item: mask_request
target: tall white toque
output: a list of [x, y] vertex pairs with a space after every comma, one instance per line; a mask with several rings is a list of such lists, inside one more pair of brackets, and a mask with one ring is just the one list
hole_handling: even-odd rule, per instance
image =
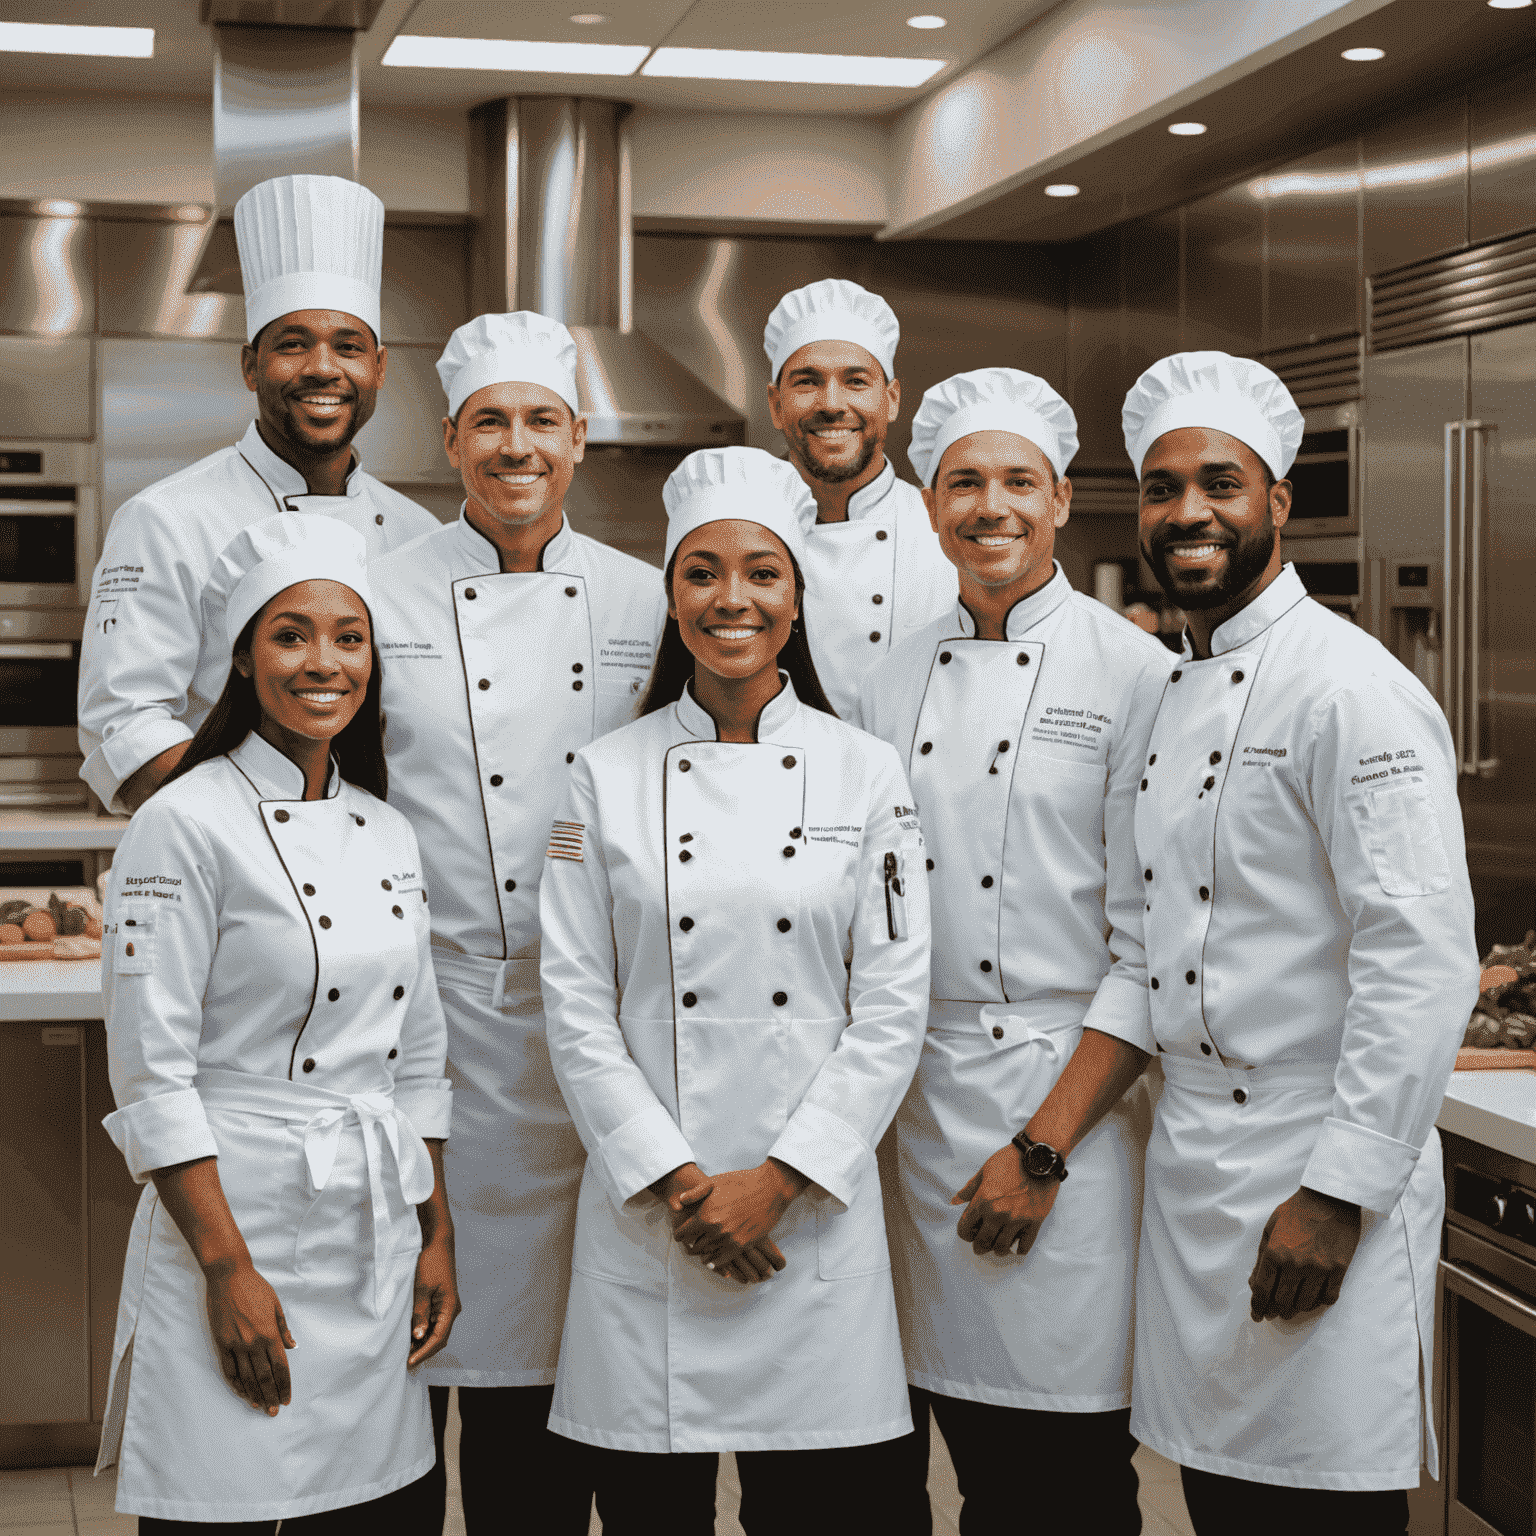
[[895, 378], [895, 356], [900, 336], [899, 321], [884, 299], [849, 280], [827, 278], [786, 294], [772, 312], [764, 329], [764, 348], [770, 360], [773, 380], [777, 382], [786, 362], [798, 349], [815, 341], [838, 340], [854, 343], [868, 351], [883, 368], [887, 381]]
[[806, 530], [816, 521], [815, 501], [793, 464], [751, 447], [731, 446], [699, 450], [688, 455], [664, 483], [663, 498], [668, 520], [663, 568], [669, 564], [681, 540], [693, 530], [715, 521], [736, 519], [758, 523], [777, 535], [803, 570], [806, 546]]
[[574, 414], [580, 412], [576, 382], [577, 348], [569, 330], [561, 323], [531, 310], [499, 314], [483, 314], [455, 330], [435, 366], [448, 399], [448, 416], [456, 417], [465, 401], [480, 389], [496, 383], [519, 382], [540, 385], [561, 396]]
[[276, 177], [251, 188], [235, 205], [234, 224], [246, 301], [248, 340], [253, 341], [265, 326], [284, 315], [303, 310], [338, 310], [363, 320], [379, 342], [384, 203], [360, 183], [333, 176], [304, 174]]
[[323, 579], [345, 584], [367, 604], [372, 601], [367, 576], [367, 547], [362, 535], [337, 519], [323, 515], [284, 512], [244, 528], [224, 549], [215, 563], [203, 593], [204, 612], [211, 621], [217, 621], [221, 609], [226, 640], [232, 649], [243, 628], [273, 597], [300, 581]]
[[1183, 352], [1162, 359], [1146, 370], [1127, 394], [1121, 414], [1125, 445], [1139, 478], [1149, 448], [1165, 433], [1190, 426], [1222, 431], [1244, 443], [1260, 457], [1277, 480], [1284, 478], [1295, 458], [1304, 430], [1303, 416], [1286, 386], [1273, 371], [1256, 361], [1216, 351]]
[[979, 431], [1000, 430], [1025, 438], [1043, 451], [1058, 476], [1062, 476], [1078, 448], [1077, 421], [1068, 403], [1042, 378], [1013, 368], [993, 367], [957, 374], [926, 391], [914, 419], [908, 456], [923, 484], [931, 488], [945, 451], [961, 439]]

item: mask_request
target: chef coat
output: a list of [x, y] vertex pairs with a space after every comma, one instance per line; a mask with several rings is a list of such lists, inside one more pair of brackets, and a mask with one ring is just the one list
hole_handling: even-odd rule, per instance
[[407, 814], [420, 840], [432, 902], [435, 965], [449, 1031], [449, 1072], [456, 1094], [454, 1135], [445, 1151], [445, 1173], [454, 1217], [463, 1313], [448, 1345], [426, 1368], [432, 1385], [521, 1386], [553, 1382], [566, 1299], [577, 1194], [584, 1154], [550, 1067], [539, 985], [538, 892], [550, 825], [564, 794], [575, 751], [633, 717], [666, 613], [662, 579], [654, 567], [572, 531], [567, 522], [545, 547], [538, 573], [501, 573], [497, 549], [463, 517], [372, 566], [375, 633], [385, 665], [383, 696], [391, 804]]
[[910, 1382], [938, 1394], [1032, 1410], [1101, 1413], [1129, 1405], [1132, 1306], [1147, 1114], [1143, 1095], [1130, 1096], [1073, 1150], [1068, 1181], [1027, 1257], [978, 1256], [958, 1238], [952, 1196], [1039, 1108], [1087, 1026], [1139, 1045], [1147, 1031], [1147, 988], [1141, 937], [1143, 891], [1131, 831], [1145, 747], [1173, 654], [1110, 609], [1073, 591], [1059, 564], [1049, 582], [1008, 611], [1005, 642], [981, 641], [963, 604], [898, 646], [864, 683], [859, 722], [902, 753], [925, 832], [933, 913], [932, 1004], [919, 1070], [896, 1118], [887, 1193], [898, 1304]]
[[[874, 1149], [907, 1087], [919, 1052], [928, 985], [928, 906], [921, 837], [897, 756], [888, 746], [798, 702], [789, 681], [761, 714], [756, 744], [724, 744], [691, 694], [579, 752], [566, 805], [552, 831], [542, 892], [542, 975], [553, 1063], [588, 1154], [577, 1217], [572, 1283], [550, 1427], [586, 1443], [645, 1452], [828, 1448], [893, 1439], [910, 1427]], [[711, 1272], [674, 1242], [667, 1210], [647, 1186], [690, 1160], [709, 1173], [754, 1167], [772, 1155], [812, 1181], [773, 1231], [788, 1268], [752, 1287]]]
[[83, 777], [107, 806], [126, 812], [117, 795], [124, 780], [160, 753], [192, 738], [227, 681], [231, 655], [221, 622], [209, 622], [202, 595], [219, 554], [242, 529], [282, 511], [324, 513], [363, 533], [371, 558], [440, 526], [432, 515], [353, 465], [342, 497], [309, 495], [302, 475], [267, 446], [253, 422], [238, 445], [215, 453], [131, 497], [113, 516], [95, 577], [82, 647], [78, 715]]
[[[443, 1073], [445, 1033], [429, 960], [429, 922], [415, 838], [403, 816], [332, 772], [326, 799], [305, 802], [303, 772], [257, 734], [160, 790], [135, 815], [114, 858], [105, 922], [103, 981], [111, 1082], [119, 1108], [103, 1123], [144, 1188], [125, 1263], [100, 1466], [119, 1465], [118, 1510], [182, 1521], [275, 1520], [364, 1502], [417, 1479], [434, 1461], [425, 1383], [405, 1368], [420, 1229], [415, 1206], [432, 1194], [434, 1172], [422, 1138], [448, 1135], [451, 1094]], [[257, 1269], [276, 1290], [299, 1347], [289, 1356], [294, 1398], [274, 1420], [255, 1413], [225, 1382], [207, 1335], [203, 1279], [190, 1249], [148, 1181], [152, 1170], [216, 1155], [221, 1184]]]
[[842, 718], [852, 718], [864, 677], [906, 636], [954, 609], [958, 592], [956, 570], [944, 556], [917, 487], [898, 480], [888, 459], [877, 478], [851, 495], [845, 522], [818, 523], [807, 530], [807, 549], [804, 563], [806, 630], [819, 680], [830, 702]]
[[[1143, 876], [1151, 1029], [1144, 1046], [1161, 1051], [1166, 1080], [1149, 1149], [1138, 1289], [1133, 1434], [1173, 1460], [1211, 1472], [1285, 1486], [1365, 1490], [1418, 1486], [1421, 1401], [1429, 1401], [1434, 1292], [1443, 1191], [1435, 1121], [1479, 979], [1453, 751], [1445, 721], [1427, 690], [1372, 637], [1311, 601], [1289, 565], [1254, 601], [1215, 631], [1208, 660], [1185, 656], [1168, 681], [1149, 745], [1134, 827]], [[1336, 1305], [1286, 1321], [1250, 1322], [1248, 1280], [1268, 1216], [1301, 1185], [1362, 1207], [1362, 1236]], [[1429, 1466], [1436, 1466], [1432, 1425], [1424, 1419]]]

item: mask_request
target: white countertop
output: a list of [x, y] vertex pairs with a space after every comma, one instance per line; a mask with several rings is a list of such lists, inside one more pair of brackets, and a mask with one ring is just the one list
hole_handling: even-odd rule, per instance
[[101, 995], [101, 959], [63, 961], [49, 960], [0, 962], [0, 1022], [17, 1022], [103, 1019]]
[[100, 850], [116, 848], [129, 824], [127, 817], [97, 815], [84, 811], [0, 810], [0, 853], [27, 850]]

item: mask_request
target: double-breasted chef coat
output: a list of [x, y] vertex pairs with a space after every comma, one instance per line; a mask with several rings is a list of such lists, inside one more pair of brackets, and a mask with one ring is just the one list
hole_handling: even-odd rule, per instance
[[126, 812], [116, 797], [124, 780], [158, 754], [193, 737], [227, 680], [231, 657], [221, 620], [204, 613], [203, 592], [218, 557], [240, 530], [282, 511], [331, 515], [364, 535], [370, 559], [441, 526], [430, 513], [367, 474], [355, 460], [342, 497], [309, 495], [303, 476], [267, 446], [253, 422], [238, 445], [217, 452], [133, 496], [113, 516], [96, 571], [82, 645], [78, 713], [83, 777], [106, 805]]
[[933, 917], [932, 1000], [921, 1062], [887, 1143], [893, 1263], [910, 1382], [938, 1394], [1034, 1411], [1103, 1412], [1129, 1405], [1133, 1298], [1143, 1152], [1150, 1121], [1143, 1094], [1129, 1095], [1072, 1153], [1069, 1179], [1027, 1257], [976, 1256], [957, 1236], [952, 1195], [1031, 1118], [1062, 1071], [1085, 1026], [1139, 1044], [1147, 1029], [1147, 991], [1141, 932], [1143, 897], [1131, 830], [1145, 746], [1173, 654], [1108, 608], [1073, 591], [1059, 564], [1048, 582], [1009, 611], [1004, 642], [981, 641], [963, 604], [897, 647], [864, 684], [859, 723], [896, 747], [905, 762], [926, 838]]
[[386, 667], [383, 694], [391, 803], [407, 815], [419, 836], [432, 903], [435, 965], [449, 1032], [449, 1073], [455, 1088], [454, 1136], [445, 1150], [445, 1175], [455, 1221], [459, 1287], [464, 1308], [448, 1344], [425, 1368], [430, 1384], [484, 1387], [546, 1385], [553, 1381], [566, 1300], [577, 1193], [584, 1154], [549, 1064], [539, 981], [539, 889], [549, 832], [580, 747], [633, 718], [666, 609], [658, 570], [563, 526], [543, 551], [540, 572], [500, 573], [498, 551], [462, 517], [372, 567], [375, 630]]
[[415, 1267], [421, 1241], [416, 1205], [431, 1196], [434, 1173], [422, 1138], [448, 1135], [452, 1092], [444, 1076], [445, 1032], [429, 959], [429, 923], [416, 840], [403, 816], [332, 771], [326, 799], [305, 802], [302, 771], [257, 734], [160, 790], [136, 813], [113, 860], [102, 968], [110, 1074], [118, 1109], [103, 1122], [139, 1182], [159, 1168], [216, 1155], [220, 1182], [257, 1270], [275, 1289], [298, 1347], [289, 1353], [293, 1402], [269, 1419], [227, 1386], [209, 1337], [202, 1274], [185, 1240], [148, 1182], [135, 1217], [125, 1265], [99, 1468], [117, 1464], [119, 1511], [197, 1522], [282, 1519], [365, 1502], [412, 1482], [432, 1466], [434, 1450], [425, 1382], [406, 1370]]
[[[1186, 654], [1168, 681], [1149, 745], [1134, 827], [1144, 882], [1151, 1032], [1166, 1075], [1149, 1147], [1138, 1293], [1132, 1433], [1181, 1465], [1261, 1483], [1352, 1491], [1418, 1486], [1422, 1429], [1429, 1467], [1436, 1466], [1430, 1401], [1434, 1291], [1444, 1193], [1435, 1120], [1479, 981], [1454, 758], [1445, 719], [1424, 687], [1369, 635], [1312, 602], [1290, 565], [1250, 604], [1215, 631], [1208, 660]], [[1360, 1205], [1362, 1234], [1336, 1305], [1282, 1321], [1251, 1322], [1248, 1280], [1268, 1217], [1301, 1186]]]
[[956, 572], [943, 553], [917, 488], [898, 479], [889, 460], [877, 477], [850, 497], [847, 521], [815, 524], [807, 530], [803, 574], [806, 588], [807, 634], [822, 690], [842, 718], [852, 718], [864, 679], [903, 638], [952, 610], [959, 596]]
[[[756, 744], [724, 744], [691, 694], [578, 752], [567, 803], [554, 825], [541, 894], [544, 990], [552, 1061], [588, 1153], [578, 1209], [571, 1291], [550, 1427], [589, 1444], [646, 1452], [830, 1448], [894, 1439], [910, 1426], [874, 1148], [908, 1086], [919, 1052], [928, 991], [928, 907], [921, 836], [901, 767], [892, 748], [798, 701], [788, 681], [759, 718]], [[668, 1212], [647, 1186], [690, 1160], [709, 1173], [755, 1167], [772, 1155], [812, 1181], [773, 1230], [788, 1267], [751, 1287], [711, 1272], [672, 1240]]]

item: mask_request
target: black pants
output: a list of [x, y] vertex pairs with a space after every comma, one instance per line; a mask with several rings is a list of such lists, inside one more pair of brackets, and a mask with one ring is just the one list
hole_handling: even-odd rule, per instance
[[1138, 1444], [1129, 1432], [1130, 1409], [1099, 1413], [1067, 1413], [1017, 1409], [950, 1397], [911, 1387], [912, 1413], [916, 1431], [907, 1473], [908, 1496], [915, 1499], [919, 1478], [927, 1486], [929, 1408], [948, 1448], [963, 1501], [959, 1519], [960, 1536], [997, 1536], [998, 1532], [1058, 1533], [1075, 1531], [1100, 1536], [1138, 1536], [1142, 1529], [1137, 1475], [1131, 1461]]
[[[438, 1525], [431, 1526], [433, 1500], [429, 1474], [390, 1494], [361, 1504], [304, 1516], [285, 1518], [281, 1523], [283, 1536], [375, 1536], [384, 1531], [401, 1534], [435, 1532], [441, 1528], [441, 1511], [437, 1515]], [[190, 1522], [141, 1516], [137, 1525], [141, 1536], [169, 1536], [178, 1532], [188, 1536], [271, 1536], [278, 1526], [275, 1520], [248, 1522]]]
[[[459, 1468], [466, 1536], [488, 1536], [515, 1528], [544, 1536], [587, 1536], [592, 1504], [592, 1472], [589, 1448], [547, 1429], [554, 1386], [458, 1388], [461, 1429]], [[436, 1465], [422, 1482], [430, 1482], [433, 1515], [422, 1531], [438, 1536], [442, 1529], [446, 1498], [444, 1443], [450, 1388], [433, 1386], [430, 1391], [437, 1455]]]
[[1236, 1531], [1251, 1536], [1401, 1536], [1407, 1530], [1409, 1513], [1406, 1491], [1357, 1492], [1279, 1487], [1181, 1467], [1181, 1480], [1192, 1523], [1198, 1536], [1228, 1536]]
[[[748, 1536], [852, 1536], [859, 1532], [878, 1532], [882, 1536], [914, 1536], [928, 1529], [926, 1499], [918, 1522], [898, 1476], [911, 1436], [874, 1445], [820, 1450], [736, 1452], [736, 1462], [742, 1493], [740, 1524]], [[716, 1453], [652, 1454], [594, 1448], [597, 1509], [607, 1536], [712, 1536], [715, 1531], [715, 1490], [719, 1459]]]

